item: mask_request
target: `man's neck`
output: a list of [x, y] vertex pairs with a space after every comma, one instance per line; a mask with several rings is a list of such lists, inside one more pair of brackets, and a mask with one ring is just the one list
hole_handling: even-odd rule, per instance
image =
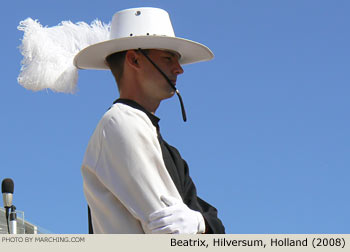
[[145, 97], [139, 97], [135, 95], [128, 95], [120, 94], [120, 98], [123, 99], [127, 99], [132, 100], [139, 104], [140, 105], [148, 111], [153, 114], [155, 114], [156, 111], [160, 104], [160, 101], [151, 101], [148, 99], [143, 98]]

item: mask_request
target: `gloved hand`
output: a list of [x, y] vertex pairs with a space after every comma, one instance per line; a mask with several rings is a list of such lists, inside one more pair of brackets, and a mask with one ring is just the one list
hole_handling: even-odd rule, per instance
[[172, 197], [168, 196], [161, 196], [161, 200], [168, 206], [160, 210], [154, 212], [149, 215], [149, 222], [147, 226], [150, 231], [154, 234], [191, 234], [204, 233], [205, 229], [205, 222], [203, 217], [201, 213], [197, 211], [192, 210], [185, 205], [182, 201]]

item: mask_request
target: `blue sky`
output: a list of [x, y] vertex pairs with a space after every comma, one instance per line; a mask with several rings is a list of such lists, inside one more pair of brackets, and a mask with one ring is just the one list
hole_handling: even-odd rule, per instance
[[115, 12], [126, 8], [148, 6], [163, 8], [169, 12], [177, 36], [200, 42], [210, 47], [216, 56], [213, 61], [184, 66], [185, 73], [178, 78], [178, 87], [182, 93], [188, 116], [188, 122], [182, 122], [180, 108], [176, 97], [163, 102], [157, 114], [161, 119], [162, 136], [171, 144], [177, 147], [190, 166], [190, 173], [197, 187], [200, 196], [218, 208], [219, 213], [228, 233], [349, 233], [350, 149], [349, 88], [350, 2], [345, 0], [331, 1], [313, 0], [275, 1], [271, 0], [193, 1], [182, 0], [172, 1], [42, 1], [8, 1], [2, 4], [4, 12], [0, 17], [2, 28], [0, 72], [2, 77], [0, 112], [3, 120], [0, 126], [1, 179], [11, 177], [15, 183], [14, 203], [30, 221], [54, 233], [87, 233], [86, 203], [83, 194], [80, 167], [89, 138], [102, 115], [119, 95], [112, 76], [108, 71], [79, 71], [78, 93], [73, 95], [56, 93], [49, 91], [35, 92], [23, 89], [17, 82], [22, 57], [18, 49], [23, 33], [16, 29], [18, 23], [28, 17], [39, 20], [44, 26], [54, 26], [64, 20], [92, 22], [96, 18], [108, 23]]

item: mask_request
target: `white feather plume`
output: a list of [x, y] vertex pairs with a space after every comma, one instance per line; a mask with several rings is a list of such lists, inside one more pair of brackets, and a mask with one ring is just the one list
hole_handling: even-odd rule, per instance
[[73, 64], [73, 59], [78, 52], [88, 46], [96, 43], [108, 40], [110, 32], [110, 25], [104, 24], [98, 20], [93, 21], [91, 25], [81, 22], [75, 24], [69, 21], [63, 21], [58, 26], [50, 27], [44, 27], [36, 20], [29, 18], [20, 22], [18, 29], [25, 32], [20, 46], [20, 50], [23, 56], [21, 71], [18, 77], [18, 81], [24, 88], [35, 91], [46, 89], [50, 89], [57, 92], [72, 93], [76, 90], [76, 86], [78, 78], [78, 70]]

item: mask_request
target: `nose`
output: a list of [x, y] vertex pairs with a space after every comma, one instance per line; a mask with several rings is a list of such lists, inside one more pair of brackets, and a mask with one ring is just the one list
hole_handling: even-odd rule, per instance
[[184, 71], [179, 62], [177, 61], [176, 61], [173, 72], [174, 74], [179, 75], [184, 73]]

